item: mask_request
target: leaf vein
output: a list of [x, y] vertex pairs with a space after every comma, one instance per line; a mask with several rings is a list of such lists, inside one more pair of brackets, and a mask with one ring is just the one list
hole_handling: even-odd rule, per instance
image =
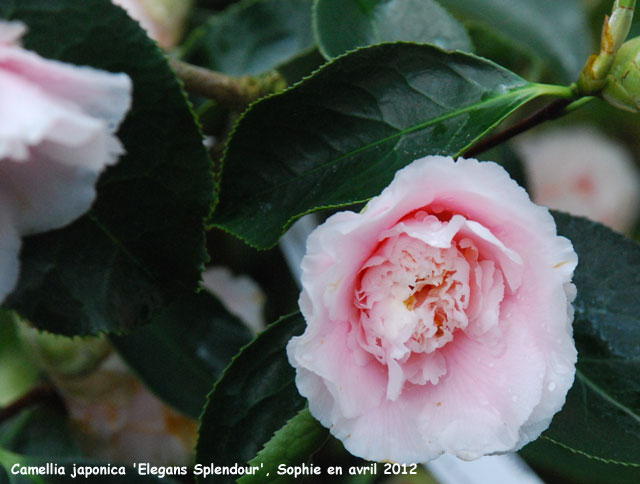
[[[503, 102], [505, 97], [526, 97], [530, 100], [540, 94], [544, 94], [539, 91], [539, 85], [528, 85], [511, 90], [499, 98], [493, 98], [458, 109], [429, 120], [401, 130], [384, 138], [375, 141], [353, 150], [333, 160], [312, 168], [300, 175], [300, 179], [316, 172], [326, 169], [362, 152], [375, 148], [402, 136], [416, 132], [427, 128], [439, 122], [443, 121], [477, 110], [485, 108], [489, 106]], [[255, 200], [260, 198], [273, 190], [282, 188], [299, 180], [298, 178], [291, 178], [267, 188], [255, 194], [251, 199]]]
[[633, 410], [629, 408], [610, 396], [602, 389], [592, 381], [579, 371], [576, 372], [577, 377], [581, 379], [583, 383], [596, 393], [598, 396], [604, 400], [620, 410], [629, 416], [639, 424], [640, 424], [640, 415], [637, 415]]

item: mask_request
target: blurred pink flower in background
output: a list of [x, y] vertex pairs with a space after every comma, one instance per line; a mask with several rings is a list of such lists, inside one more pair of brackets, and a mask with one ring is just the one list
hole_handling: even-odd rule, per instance
[[161, 401], [145, 387], [128, 369], [117, 354], [111, 354], [100, 366], [87, 377], [63, 381], [55, 380], [64, 397], [72, 422], [83, 430], [79, 436], [87, 452], [94, 458], [117, 463], [147, 462], [157, 465], [187, 465], [192, 461], [197, 437], [197, 422], [176, 412]]
[[114, 74], [87, 67], [80, 67], [45, 59], [22, 48], [18, 43], [26, 28], [22, 23], [0, 21], [0, 268], [0, 302], [14, 288], [18, 272], [18, 256], [21, 236], [62, 227], [88, 210], [95, 197], [94, 184], [105, 166], [115, 163], [124, 150], [114, 133], [130, 107], [132, 84], [126, 74]]
[[173, 48], [181, 39], [188, 14], [191, 8], [192, 0], [112, 0], [114, 4], [118, 5], [125, 9], [133, 19], [137, 20], [145, 31], [146, 30], [149, 37], [157, 41], [162, 48], [167, 50]]
[[591, 127], [576, 127], [560, 129], [524, 137], [515, 144], [522, 157], [528, 177], [532, 199], [537, 203], [578, 216], [583, 216], [602, 223], [620, 232], [628, 231], [637, 219], [640, 200], [640, 177], [630, 152], [623, 146]]
[[483, 455], [515, 451], [539, 436], [563, 404], [574, 379], [576, 352], [572, 332], [574, 285], [570, 282], [578, 260], [569, 240], [556, 234], [555, 222], [546, 208], [533, 204], [526, 193], [496, 163], [432, 156], [418, 160], [396, 173], [393, 182], [360, 213], [339, 212], [310, 234], [302, 267], [302, 291], [299, 304], [308, 325], [304, 334], [291, 340], [287, 348], [290, 363], [296, 368], [296, 383], [301, 394], [308, 398], [310, 411], [353, 454], [369, 460], [397, 462], [426, 462], [446, 452], [470, 461]]
[[23, 322], [19, 322], [17, 328], [23, 347], [32, 361], [46, 373], [63, 399], [72, 424], [77, 431], [76, 436], [90, 457], [116, 463], [126, 464], [139, 461], [162, 465], [186, 465], [191, 461], [197, 437], [197, 423], [169, 407], [148, 390], [128, 368], [103, 335], [99, 337], [71, 338], [39, 331]]

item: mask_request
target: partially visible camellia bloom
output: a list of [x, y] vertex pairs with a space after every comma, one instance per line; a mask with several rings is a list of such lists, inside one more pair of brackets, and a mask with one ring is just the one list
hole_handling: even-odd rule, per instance
[[630, 153], [620, 144], [608, 138], [594, 128], [584, 127], [574, 127], [522, 138], [516, 145], [522, 157], [528, 177], [533, 200], [537, 203], [578, 216], [584, 216], [607, 225], [615, 230], [622, 232], [629, 230], [637, 219], [640, 200], [640, 176]]
[[302, 291], [299, 304], [308, 325], [304, 334], [291, 340], [287, 348], [289, 361], [296, 369], [296, 383], [301, 394], [308, 398], [311, 413], [355, 455], [376, 461], [426, 462], [446, 452], [467, 460], [516, 450], [540, 435], [560, 408], [573, 381], [577, 354], [572, 336], [573, 300], [576, 289], [570, 281], [578, 259], [569, 240], [557, 235], [555, 223], [547, 209], [533, 204], [524, 190], [496, 163], [432, 156], [418, 160], [398, 172], [390, 186], [370, 201], [362, 213], [342, 212], [332, 216], [309, 236], [302, 266]]
[[213, 294], [218, 297], [227, 309], [241, 320], [255, 333], [262, 331], [266, 326], [264, 318], [264, 306], [266, 298], [262, 290], [254, 280], [245, 275], [234, 276], [227, 267], [210, 267], [203, 274], [203, 286]]
[[18, 326], [21, 339], [30, 356], [48, 375], [63, 398], [72, 424], [79, 429], [78, 436], [84, 446], [88, 456], [105, 461], [126, 464], [143, 461], [156, 465], [186, 465], [192, 460], [197, 436], [197, 422], [174, 411], [152, 394], [126, 366], [119, 356], [114, 353], [106, 337], [70, 338], [41, 332], [22, 323]]
[[20, 47], [19, 40], [26, 29], [22, 23], [0, 21], [0, 268], [0, 302], [13, 289], [17, 278], [20, 236], [62, 227], [87, 211], [95, 197], [94, 184], [104, 167], [115, 162], [123, 149], [114, 132], [128, 110], [131, 102], [131, 80], [124, 74], [113, 74], [86, 67], [80, 67], [45, 59]]
[[146, 30], [149, 37], [157, 41], [160, 46], [164, 49], [169, 49], [174, 47], [179, 41], [182, 36], [183, 32], [192, 3], [192, 0], [112, 0], [114, 4], [118, 5], [125, 9], [131, 17], [139, 22], [142, 28]]
[[197, 434], [197, 422], [176, 412], [161, 401], [140, 383], [116, 354], [111, 354], [96, 371], [80, 379], [57, 380], [57, 384], [63, 395], [71, 420], [82, 429], [81, 439], [90, 457], [110, 462], [129, 464], [135, 462], [148, 462], [154, 465], [187, 465], [193, 460]]

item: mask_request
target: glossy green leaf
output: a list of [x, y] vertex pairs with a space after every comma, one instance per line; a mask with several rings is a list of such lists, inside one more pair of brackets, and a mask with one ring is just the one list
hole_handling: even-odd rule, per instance
[[214, 224], [239, 236], [252, 245], [266, 247], [274, 245], [285, 228], [300, 215], [320, 208], [341, 206], [366, 200], [380, 192], [392, 179], [396, 171], [418, 158], [431, 154], [456, 155], [461, 153], [516, 109], [531, 99], [545, 94], [570, 95], [568, 88], [530, 83], [493, 63], [469, 54], [445, 52], [433, 46], [397, 43], [369, 47], [347, 54], [326, 65], [312, 76], [282, 94], [270, 97], [254, 104], [239, 121], [229, 143], [224, 162], [219, 206], [213, 217]]
[[595, 43], [589, 31], [587, 17], [582, 3], [577, 0], [439, 0], [440, 4], [463, 21], [469, 19], [480, 21], [516, 42], [538, 54], [549, 62], [555, 79], [565, 82], [575, 81], [590, 54], [595, 47]]
[[218, 71], [237, 76], [259, 74], [272, 69], [311, 47], [313, 43], [311, 24], [311, 10], [312, 0], [245, 0], [211, 17], [207, 23], [195, 30], [185, 43], [183, 57], [190, 62]]
[[[221, 373], [241, 347], [252, 339], [251, 333], [244, 324], [228, 312], [218, 300], [206, 291], [183, 297], [152, 319], [152, 323], [123, 336], [112, 336], [111, 340], [126, 362], [154, 393], [176, 409], [196, 419], [200, 416], [213, 381], [217, 380]], [[175, 389], [178, 381], [179, 390]]]
[[544, 435], [560, 444], [592, 457], [608, 461], [640, 465], [640, 350], [640, 245], [599, 224], [565, 214], [555, 213], [559, 233], [570, 238], [579, 257], [579, 264], [573, 279], [579, 293], [574, 304], [575, 310], [574, 333], [579, 355], [575, 382], [567, 397], [567, 402]]
[[61, 409], [50, 409], [43, 406], [35, 406], [24, 411], [0, 425], [0, 449], [20, 455], [53, 459], [70, 458], [81, 458], [83, 455], [79, 445], [72, 436], [72, 428]]
[[291, 85], [310, 75], [322, 65], [325, 63], [325, 59], [316, 47], [303, 51], [283, 64], [281, 64], [277, 67], [277, 71], [283, 76], [287, 83], [287, 85]]
[[94, 334], [101, 331], [123, 331], [147, 321], [152, 312], [176, 292], [195, 290], [206, 255], [202, 220], [210, 212], [214, 190], [210, 162], [181, 86], [157, 47], [125, 12], [106, 0], [4, 0], [0, 4], [0, 17], [21, 20], [30, 28], [23, 45], [46, 57], [116, 72], [128, 72], [134, 83], [133, 107], [118, 133], [127, 153], [116, 165], [108, 169], [99, 180], [97, 200], [88, 214], [66, 228], [25, 239], [21, 255], [21, 274], [17, 288], [6, 303], [41, 328], [63, 334]]
[[458, 50], [470, 52], [474, 49], [467, 33], [462, 25], [434, 0], [314, 0], [313, 28], [317, 44], [325, 57], [330, 60], [352, 49], [386, 42], [403, 41], [434, 44], [446, 50]]
[[640, 467], [635, 467], [603, 462], [571, 451], [556, 444], [544, 438], [540, 438], [525, 447], [519, 453], [535, 470], [550, 473], [562, 479], [557, 481], [566, 484], [638, 484], [640, 480]]
[[319, 448], [326, 440], [329, 434], [328, 430], [312, 417], [307, 408], [287, 422], [282, 428], [275, 432], [274, 436], [269, 440], [255, 458], [250, 461], [250, 465], [260, 467], [260, 471], [251, 475], [246, 475], [238, 480], [238, 484], [285, 484], [291, 481], [291, 475], [277, 475], [277, 469], [279, 465], [295, 466], [308, 462], [309, 456]]
[[463, 22], [475, 47], [475, 54], [493, 61], [530, 81], [539, 81], [545, 71], [545, 63], [542, 57], [529, 46], [521, 44], [487, 24], [473, 20]]
[[[274, 433], [305, 406], [305, 400], [299, 394], [294, 382], [295, 371], [289, 363], [285, 351], [286, 343], [294, 336], [302, 333], [306, 324], [300, 313], [284, 317], [270, 326], [236, 356], [215, 385], [201, 419], [196, 461], [205, 465], [214, 462], [218, 465], [243, 465], [253, 458]], [[198, 483], [235, 483], [235, 476], [212, 475], [207, 478], [198, 478]]]

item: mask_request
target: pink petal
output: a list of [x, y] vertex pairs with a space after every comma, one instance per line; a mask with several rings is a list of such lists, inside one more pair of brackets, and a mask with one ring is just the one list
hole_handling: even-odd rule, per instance
[[0, 300], [8, 293], [15, 282], [16, 264], [11, 262], [16, 258], [19, 247], [15, 243], [15, 237], [62, 227], [86, 212], [95, 198], [95, 183], [102, 170], [108, 165], [113, 164], [124, 150], [113, 133], [126, 114], [131, 102], [131, 82], [125, 74], [113, 74], [86, 67], [79, 67], [44, 59], [34, 53], [26, 51], [18, 45], [19, 36], [25, 31], [24, 24], [0, 22], [0, 197], [5, 225], [5, 251], [16, 251], [12, 257], [7, 256], [3, 270], [9, 283], [1, 285]]

